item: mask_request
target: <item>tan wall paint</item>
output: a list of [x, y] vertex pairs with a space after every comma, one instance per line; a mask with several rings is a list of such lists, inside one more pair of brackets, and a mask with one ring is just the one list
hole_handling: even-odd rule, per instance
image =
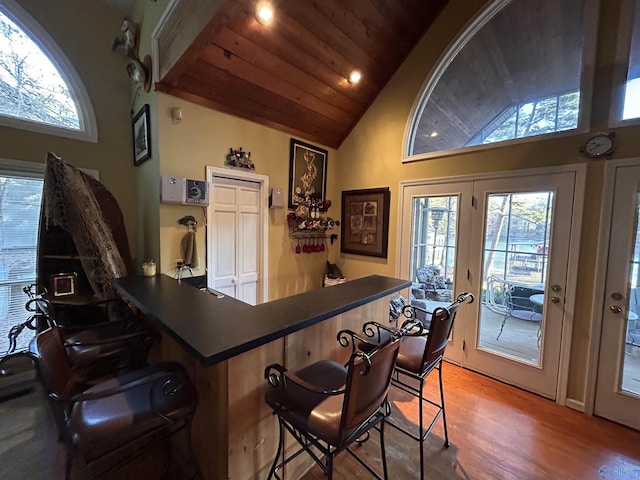
[[[341, 254], [339, 260], [345, 275], [352, 279], [375, 273], [394, 276], [397, 267], [395, 254], [398, 224], [399, 181], [423, 179], [587, 162], [577, 151], [591, 133], [573, 134], [541, 139], [517, 145], [496, 147], [489, 150], [405, 164], [401, 162], [405, 128], [414, 101], [421, 90], [422, 83], [441, 53], [485, 2], [478, 0], [466, 2], [454, 0], [450, 2], [338, 151], [339, 161], [335, 163], [337, 182], [330, 187], [335, 198], [340, 189], [390, 186], [392, 194], [388, 259], [384, 260]], [[586, 368], [590, 337], [590, 319], [594, 286], [595, 260], [598, 253], [597, 240], [601, 202], [604, 160], [588, 161], [587, 183], [581, 236], [575, 320], [572, 342], [568, 397], [583, 402], [586, 382]], [[614, 8], [601, 13], [595, 77], [595, 91], [591, 130], [607, 129], [610, 102], [611, 74], [614, 57], [618, 9]], [[615, 128], [619, 142], [615, 158], [636, 156], [640, 150], [640, 127]]]
[[[159, 206], [159, 175], [167, 174], [204, 179], [205, 165], [222, 166], [229, 147], [250, 149], [257, 166], [256, 172], [269, 176], [271, 185], [288, 189], [289, 135], [176, 99], [151, 92], [135, 99], [135, 112], [145, 103], [150, 103], [153, 157], [135, 169], [132, 165], [129, 109], [134, 91], [124, 72], [125, 60], [109, 48], [124, 15], [99, 2], [67, 0], [63, 8], [53, 2], [17, 0], [58, 43], [77, 70], [91, 97], [98, 121], [99, 142], [94, 144], [0, 127], [0, 157], [42, 162], [47, 151], [54, 151], [74, 165], [100, 170], [102, 182], [116, 197], [122, 208], [136, 263], [147, 257], [161, 260], [162, 271], [171, 273], [171, 264], [179, 252], [178, 242], [184, 232], [175, 222], [184, 214], [194, 214], [194, 207]], [[285, 224], [285, 210], [269, 210], [269, 299], [278, 298], [320, 286], [325, 259], [337, 260], [348, 279], [376, 273], [394, 276], [397, 267], [395, 263], [399, 181], [586, 162], [576, 151], [590, 133], [576, 134], [409, 164], [401, 164], [402, 144], [408, 115], [425, 77], [454, 36], [486, 2], [482, 0], [452, 0], [338, 151], [329, 150], [328, 196], [333, 202], [331, 216], [339, 218], [341, 190], [390, 186], [392, 194], [388, 260], [339, 254], [339, 244], [335, 244], [327, 255], [295, 255]], [[569, 398], [584, 400], [586, 360], [588, 354], [595, 264], [604, 160], [589, 161], [582, 231], [578, 294], [572, 345]], [[620, 0], [608, 1], [601, 13], [594, 81], [595, 91], [591, 130], [607, 129], [611, 75], [616, 63], [614, 53]], [[150, 53], [150, 35], [168, 1], [149, 2], [137, 0], [130, 16], [142, 25], [141, 54]], [[640, 151], [640, 126], [616, 128], [619, 147], [614, 158], [637, 156]], [[181, 125], [172, 125], [168, 112], [171, 106], [182, 106], [185, 118]], [[204, 233], [201, 228], [200, 247], [204, 261]]]
[[[133, 116], [147, 103], [150, 107], [151, 157], [135, 168], [135, 176], [136, 188], [139, 193], [135, 210], [136, 217], [135, 228], [137, 241], [134, 248], [134, 256], [137, 272], [141, 274], [141, 263], [147, 259], [152, 259], [159, 263], [161, 257], [159, 204], [160, 190], [159, 174], [160, 166], [160, 137], [158, 124], [157, 96], [152, 87], [150, 93], [130, 82]], [[140, 35], [139, 58], [143, 59], [147, 55], [152, 55], [151, 41], [153, 32], [169, 2], [165, 0], [151, 2], [144, 0], [135, 0], [128, 17], [140, 25]]]
[[130, 97], [129, 84], [123, 58], [111, 52], [111, 44], [119, 29], [123, 14], [101, 2], [78, 0], [65, 0], [63, 9], [59, 2], [45, 2], [37, 0], [17, 0], [23, 9], [33, 17], [54, 40], [76, 70], [90, 97], [97, 118], [98, 144], [0, 126], [0, 157], [43, 163], [49, 150], [63, 157], [71, 165], [99, 170], [101, 182], [114, 194], [122, 209], [131, 246], [135, 243], [134, 215], [136, 199], [131, 150], [131, 131], [129, 113]]
[[[160, 166], [160, 174], [204, 180], [206, 166], [224, 167], [226, 156], [230, 148], [249, 150], [256, 167], [255, 173], [268, 176], [270, 188], [280, 187], [288, 193], [290, 135], [232, 116], [212, 110], [163, 94], [157, 94]], [[269, 257], [268, 262], [269, 300], [275, 299], [320, 287], [326, 267], [325, 262], [339, 251], [339, 243], [334, 244], [326, 254], [295, 254], [294, 249], [297, 243], [289, 239], [286, 219], [287, 209], [269, 209]], [[206, 214], [200, 207], [168, 205], [160, 205], [160, 223], [161, 271], [171, 276], [175, 274], [175, 259], [181, 258], [180, 241], [186, 231], [185, 227], [178, 224], [177, 220], [186, 214], [195, 216], [200, 226], [205, 224]], [[194, 274], [204, 274], [205, 256], [205, 228], [198, 228], [197, 240], [201, 266]], [[170, 112], [172, 107], [182, 107], [183, 120], [177, 124], [171, 120]], [[335, 150], [328, 149], [328, 165], [335, 161]], [[330, 212], [335, 215], [337, 210]]]

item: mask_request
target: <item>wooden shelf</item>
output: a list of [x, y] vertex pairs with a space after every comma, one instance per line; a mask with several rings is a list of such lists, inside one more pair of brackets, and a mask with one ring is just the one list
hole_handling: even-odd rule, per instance
[[313, 230], [296, 230], [289, 233], [289, 236], [293, 238], [330, 238], [332, 234], [328, 231], [320, 230], [315, 231]]
[[62, 305], [77, 306], [86, 305], [96, 301], [96, 299], [93, 293], [78, 294], [72, 295], [55, 296], [50, 293], [48, 293], [43, 296], [52, 303]]
[[44, 254], [41, 258], [48, 259], [73, 260], [82, 260], [83, 258], [92, 259], [96, 257], [83, 257], [79, 255], [75, 254]]

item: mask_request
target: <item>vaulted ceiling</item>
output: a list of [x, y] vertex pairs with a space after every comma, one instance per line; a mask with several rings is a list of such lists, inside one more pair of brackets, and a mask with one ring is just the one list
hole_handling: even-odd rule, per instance
[[[268, 25], [257, 22], [257, 0], [181, 0], [170, 14], [158, 37], [160, 77], [156, 84], [156, 90], [265, 125], [334, 148], [341, 144], [429, 27], [448, 0], [274, 0], [274, 18]], [[360, 82], [352, 84], [346, 79], [354, 68], [362, 73]]]

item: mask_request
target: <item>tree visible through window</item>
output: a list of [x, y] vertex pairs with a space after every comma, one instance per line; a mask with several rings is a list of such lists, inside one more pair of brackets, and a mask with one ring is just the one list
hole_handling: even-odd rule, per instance
[[[28, 316], [25, 306], [27, 298], [22, 289], [27, 285], [34, 283], [36, 278], [36, 255], [39, 220], [43, 181], [41, 177], [29, 177], [0, 174], [0, 357], [6, 353], [9, 347], [8, 334], [11, 327], [26, 320]], [[24, 330], [18, 338], [17, 350], [25, 349], [34, 332]]]
[[466, 30], [445, 55], [426, 84], [418, 103], [408, 139], [407, 152], [409, 156], [442, 151], [577, 128], [582, 95], [581, 84], [586, 18], [586, 5], [590, 0], [497, 0], [489, 4], [485, 12]]
[[77, 130], [80, 126], [76, 106], [64, 81], [52, 63], [34, 42], [0, 10], [0, 114]]

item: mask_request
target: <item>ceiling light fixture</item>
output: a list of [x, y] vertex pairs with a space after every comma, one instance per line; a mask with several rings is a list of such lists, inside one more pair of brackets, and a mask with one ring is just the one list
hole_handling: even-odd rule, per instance
[[438, 132], [435, 131], [431, 133], [430, 136], [430, 137], [434, 137], [438, 136]]
[[355, 84], [359, 82], [361, 78], [361, 74], [359, 70], [353, 70], [350, 74], [348, 78], [348, 82], [351, 84]]
[[264, 4], [258, 7], [257, 17], [259, 22], [263, 24], [269, 24], [273, 19], [273, 10], [268, 4]]

